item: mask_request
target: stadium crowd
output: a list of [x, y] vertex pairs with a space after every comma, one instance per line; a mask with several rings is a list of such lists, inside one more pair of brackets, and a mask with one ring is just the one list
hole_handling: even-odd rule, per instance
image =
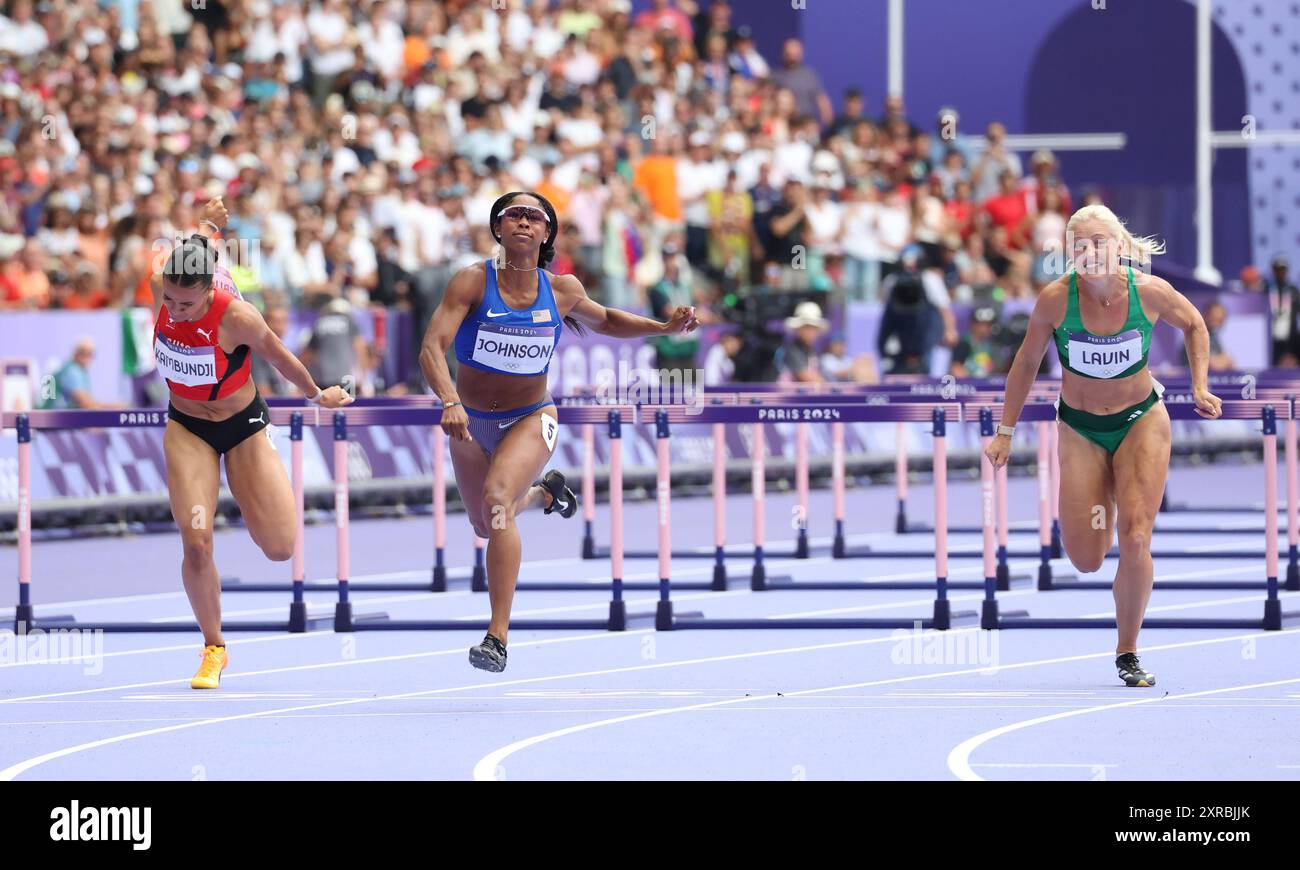
[[[993, 372], [1008, 361], [984, 348], [1005, 299], [1030, 298], [1052, 278], [1068, 215], [1094, 195], [1067, 187], [1052, 153], [1038, 150], [1026, 159], [1006, 146], [1004, 126], [992, 122], [973, 143], [953, 108], [916, 120], [898, 98], [873, 107], [856, 88], [843, 93], [838, 113], [798, 39], [786, 39], [779, 57], [763, 57], [744, 23], [745, 6], [717, 0], [657, 0], [635, 15], [629, 0], [504, 0], [500, 5], [454, 0], [6, 0], [0, 30], [0, 309], [84, 309], [146, 305], [159, 252], [196, 228], [198, 210], [209, 197], [222, 196], [230, 212], [228, 262], [235, 284], [282, 330], [288, 309], [305, 308], [345, 318], [327, 335], [313, 335], [304, 352], [331, 342], [351, 366], [366, 366], [367, 351], [345, 319], [351, 307], [407, 307], [420, 330], [453, 271], [492, 252], [487, 209], [503, 191], [533, 188], [550, 199], [563, 221], [552, 271], [577, 274], [592, 295], [608, 304], [656, 313], [677, 304], [697, 304], [705, 322], [720, 322], [749, 296], [782, 291], [818, 293], [830, 310], [849, 300], [875, 300], [885, 304], [877, 360], [848, 359], [821, 312], [804, 307], [789, 325], [826, 352], [819, 358], [792, 339], [782, 366], [804, 379], [923, 369], [934, 345], [953, 347], [954, 372]], [[1281, 259], [1246, 287], [1271, 294], [1282, 351], [1300, 357], [1300, 294]], [[666, 368], [691, 365], [695, 348], [689, 343], [657, 348]], [[978, 305], [971, 331], [962, 336], [949, 310], [954, 300]]]

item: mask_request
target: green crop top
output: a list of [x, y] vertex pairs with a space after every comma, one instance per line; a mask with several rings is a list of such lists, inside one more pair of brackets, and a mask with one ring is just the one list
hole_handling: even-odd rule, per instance
[[1076, 272], [1070, 272], [1067, 311], [1062, 324], [1055, 329], [1054, 334], [1062, 368], [1086, 378], [1103, 379], [1126, 377], [1141, 371], [1147, 364], [1153, 326], [1144, 313], [1134, 278], [1133, 269], [1128, 268], [1128, 313], [1126, 321], [1118, 332], [1110, 335], [1095, 335], [1085, 329], [1080, 311]]

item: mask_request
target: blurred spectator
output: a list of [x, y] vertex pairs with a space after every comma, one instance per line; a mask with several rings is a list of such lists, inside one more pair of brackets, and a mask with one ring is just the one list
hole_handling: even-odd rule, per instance
[[974, 161], [972, 167], [972, 180], [974, 187], [974, 201], [982, 204], [991, 197], [996, 195], [1004, 189], [1003, 176], [1008, 172], [1017, 180], [1022, 176], [1023, 169], [1020, 157], [1005, 147], [1006, 130], [1000, 122], [992, 122], [986, 126], [986, 148]]
[[994, 339], [993, 332], [997, 316], [994, 308], [983, 306], [973, 310], [968, 334], [962, 337], [953, 348], [951, 358], [949, 373], [955, 377], [983, 378], [1004, 371], [1003, 347]]
[[821, 307], [815, 302], [808, 301], [797, 304], [793, 315], [784, 321], [788, 337], [782, 348], [779, 365], [781, 380], [818, 384], [827, 382], [820, 368], [820, 359], [816, 351], [816, 345], [829, 328], [829, 322], [823, 317]]
[[809, 283], [807, 261], [808, 220], [807, 216], [808, 196], [803, 184], [796, 178], [786, 182], [782, 198], [772, 209], [770, 226], [771, 238], [765, 254], [768, 267], [767, 283], [781, 290], [807, 289]]
[[[649, 308], [652, 316], [662, 321], [670, 319], [673, 312], [678, 306], [693, 306], [697, 304], [693, 293], [690, 272], [683, 268], [685, 259], [678, 245], [671, 241], [662, 247], [663, 275], [648, 291]], [[696, 365], [696, 356], [699, 345], [699, 334], [684, 335], [675, 334], [655, 337], [652, 342], [656, 349], [656, 365], [659, 370], [668, 372], [693, 370]]]
[[860, 89], [856, 85], [845, 89], [844, 95], [843, 112], [836, 116], [826, 132], [827, 137], [837, 136], [847, 132], [857, 123], [866, 119], [866, 111], [865, 100]]
[[736, 172], [728, 169], [723, 187], [709, 192], [707, 199], [710, 224], [709, 265], [728, 281], [740, 286], [748, 286], [750, 282], [750, 255], [758, 246], [753, 223], [753, 202], [750, 195], [738, 187]]
[[71, 357], [44, 381], [42, 388], [42, 409], [110, 409], [124, 407], [121, 403], [101, 402], [93, 397], [89, 369], [95, 355], [95, 346], [92, 339], [84, 337], [77, 340]]
[[766, 60], [757, 50], [753, 41], [751, 28], [743, 25], [736, 29], [736, 38], [729, 59], [730, 66], [746, 80], [767, 78], [770, 73], [770, 67]]
[[1300, 366], [1300, 290], [1289, 277], [1289, 261], [1284, 256], [1276, 256], [1271, 263], [1272, 278], [1266, 284], [1272, 316], [1273, 365]]
[[876, 299], [880, 280], [881, 251], [877, 218], [879, 210], [879, 192], [871, 182], [864, 179], [846, 189], [848, 200], [844, 207], [842, 244], [844, 256], [842, 285], [848, 301], [867, 301]]
[[88, 262], [82, 261], [75, 266], [71, 283], [58, 299], [58, 308], [73, 310], [98, 309], [107, 307], [110, 303], [110, 297], [97, 269]]
[[363, 371], [368, 361], [367, 344], [351, 311], [351, 306], [346, 299], [331, 299], [322, 309], [313, 326], [305, 349], [300, 355], [318, 385], [324, 388], [338, 385], [356, 396], [363, 379]]
[[680, 40], [689, 42], [693, 35], [693, 26], [689, 16], [675, 6], [674, 0], [652, 0], [651, 8], [640, 12], [634, 20], [636, 26], [657, 34], [661, 30], [671, 30]]
[[[268, 363], [258, 354], [253, 353], [251, 359], [251, 369], [252, 377], [257, 388], [264, 396], [285, 396], [294, 394], [296, 391], [292, 384], [284, 378], [276, 368]], [[283, 306], [269, 306], [264, 314], [267, 325], [288, 347], [292, 345], [288, 338], [289, 320], [289, 310]]]
[[879, 382], [871, 356], [867, 354], [849, 355], [843, 335], [835, 334], [829, 339], [826, 350], [820, 357], [820, 369], [827, 380], [862, 384]]
[[[1227, 319], [1227, 308], [1217, 300], [1208, 304], [1203, 313], [1203, 318], [1209, 332], [1209, 363], [1208, 367], [1210, 371], [1229, 371], [1235, 368], [1232, 356], [1224, 350], [1219, 335]], [[1180, 347], [1180, 362], [1183, 367], [1190, 366], [1185, 344]]]
[[801, 115], [816, 119], [824, 126], [829, 126], [833, 119], [833, 110], [818, 73], [804, 63], [804, 50], [802, 42], [795, 38], [789, 38], [784, 42], [782, 50], [782, 66], [771, 73], [771, 79], [779, 87], [793, 92], [796, 110]]
[[930, 354], [943, 330], [943, 320], [939, 310], [929, 299], [921, 274], [916, 268], [917, 254], [909, 252], [899, 273], [889, 276], [883, 287], [886, 299], [878, 333], [878, 352], [884, 374], [929, 374]]

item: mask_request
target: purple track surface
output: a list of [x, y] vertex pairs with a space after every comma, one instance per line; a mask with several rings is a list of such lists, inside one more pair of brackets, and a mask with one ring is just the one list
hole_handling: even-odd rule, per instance
[[[1290, 622], [1284, 630], [1149, 630], [1142, 635], [1143, 662], [1159, 677], [1156, 689], [1125, 689], [1114, 676], [1112, 630], [982, 631], [968, 621], [945, 633], [878, 630], [654, 631], [652, 622], [636, 618], [627, 632], [514, 630], [508, 670], [499, 676], [471, 669], [465, 656], [478, 631], [230, 634], [231, 665], [218, 692], [189, 690], [199, 639], [189, 634], [108, 634], [92, 659], [59, 663], [24, 660], [11, 634], [0, 642], [0, 779], [580, 779], [632, 778], [841, 779], [1298, 779], [1300, 770], [1300, 635]], [[179, 581], [180, 540], [160, 536], [37, 543], [32, 563], [37, 617], [70, 614], [84, 620], [189, 620]], [[747, 558], [730, 558], [731, 590], [674, 594], [677, 609], [715, 617], [928, 615], [933, 596], [925, 591], [749, 591]], [[472, 539], [463, 515], [449, 516], [451, 592], [352, 593], [356, 615], [383, 612], [395, 619], [487, 617], [487, 595], [468, 590]], [[352, 523], [352, 579], [427, 579], [432, 556], [428, 517]], [[768, 572], [807, 579], [931, 578], [932, 560], [835, 561], [828, 556], [830, 492], [813, 491], [810, 517], [812, 559], [768, 558]], [[524, 580], [609, 580], [609, 562], [578, 559], [582, 520], [524, 515]], [[1262, 548], [1263, 514], [1162, 514], [1154, 543], [1157, 548]], [[1174, 468], [1169, 494], [1178, 501], [1252, 504], [1262, 497], [1259, 465]], [[893, 536], [894, 487], [881, 485], [848, 492], [850, 543], [933, 550], [927, 535]], [[1155, 591], [1151, 616], [1259, 617], [1264, 591]], [[998, 600], [1033, 616], [1107, 616], [1113, 611], [1107, 591], [1036, 591], [1024, 580]], [[288, 581], [289, 565], [266, 562], [241, 528], [217, 535], [218, 570], [251, 581]], [[516, 617], [601, 618], [609, 595], [600, 592], [519, 592]], [[1208, 560], [1158, 559], [1157, 579], [1263, 578], [1263, 559]], [[678, 499], [671, 505], [676, 547], [711, 547], [711, 501]], [[284, 619], [288, 594], [226, 593], [227, 618]], [[790, 550], [793, 494], [768, 491], [769, 551]], [[332, 579], [333, 527], [308, 527], [308, 579]], [[654, 547], [654, 503], [627, 504], [628, 548]], [[961, 479], [950, 487], [950, 522], [977, 523], [977, 483]], [[1031, 527], [1035, 508], [1033, 479], [1011, 479], [1011, 521]], [[741, 494], [728, 499], [731, 544], [751, 541], [750, 499]], [[1254, 525], [1260, 535], [1161, 535], [1159, 529], [1181, 525]], [[678, 559], [672, 565], [675, 579], [707, 580], [712, 562]], [[929, 522], [930, 490], [918, 484], [910, 497], [910, 517]], [[629, 560], [625, 580], [657, 580], [654, 560]], [[628, 592], [630, 614], [651, 614], [656, 593]], [[953, 591], [953, 610], [978, 610], [980, 592]], [[978, 561], [954, 561], [951, 579], [979, 579]], [[331, 594], [309, 593], [312, 616], [333, 614]], [[0, 549], [0, 576], [16, 577], [16, 551]], [[597, 518], [598, 544], [609, 542], [603, 504]], [[976, 548], [977, 535], [953, 535], [953, 547]], [[1015, 559], [1012, 571], [1032, 575], [1035, 562]], [[1296, 610], [1300, 595], [1283, 592], [1283, 610]], [[1093, 579], [1110, 579], [1116, 563], [1109, 560]], [[1032, 535], [1014, 535], [1011, 544], [1037, 545]]]

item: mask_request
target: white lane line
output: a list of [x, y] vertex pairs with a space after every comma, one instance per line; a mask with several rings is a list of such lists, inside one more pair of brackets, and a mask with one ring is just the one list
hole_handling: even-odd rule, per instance
[[1107, 768], [1117, 768], [1119, 764], [1109, 763], [1093, 763], [1063, 762], [1057, 763], [1044, 762], [1040, 763], [985, 763], [973, 765], [975, 767], [1002, 768], [1082, 768], [1086, 769]]
[[[350, 699], [219, 717], [109, 737], [51, 752], [22, 761], [0, 771], [0, 781], [10, 781], [30, 769], [46, 762], [88, 750], [127, 741], [190, 728], [296, 712], [380, 701], [400, 700], [446, 694], [475, 689], [534, 684], [561, 680], [635, 672], [788, 654], [895, 642], [894, 638], [884, 637], [777, 649], [605, 669], [481, 683], [389, 695], [368, 699]], [[302, 670], [321, 666], [303, 666], [278, 670]], [[623, 636], [650, 632], [652, 628], [636, 632], [623, 632]], [[602, 632], [593, 637], [619, 636], [615, 633]], [[397, 656], [389, 658], [413, 658], [419, 656]]]
[[[274, 674], [296, 672], [398, 661], [406, 661], [450, 655], [465, 655], [468, 648], [464, 645], [455, 648], [413, 653], [333, 661], [224, 674], [222, 678], [223, 684], [231, 680]], [[87, 695], [105, 692], [174, 685], [189, 685], [189, 678], [134, 683], [0, 699], [0, 706], [11, 704]], [[511, 647], [529, 647], [577, 641], [617, 638], [649, 633], [655, 629], [648, 628], [619, 632], [595, 631], [583, 634], [512, 642]]]
[[983, 779], [974, 772], [969, 760], [972, 752], [982, 745], [996, 738], [1037, 725], [1072, 717], [1094, 713], [1161, 702], [1201, 697], [1232, 692], [1300, 683], [1300, 677], [1290, 679], [1219, 688], [1175, 695], [1155, 695], [1134, 700], [1060, 712], [994, 728], [967, 739], [952, 749], [947, 758], [947, 766], [958, 779], [969, 781], [979, 781]]
[[[594, 729], [632, 721], [735, 704], [751, 703], [757, 698], [746, 697], [668, 708], [585, 723], [523, 739], [500, 748], [482, 757], [473, 769], [473, 779], [483, 781], [494, 780], [502, 762], [510, 756], [522, 750], [547, 741]], [[1114, 656], [1112, 650], [1106, 652], [1037, 660], [993, 667], [974, 667], [951, 671], [877, 680], [784, 693], [787, 698], [884, 685], [889, 685], [967, 675], [1074, 662]], [[1250, 638], [1278, 637], [1298, 633], [1300, 629], [1265, 632], [1148, 647], [1147, 651], [1187, 648], [1218, 643], [1238, 642]], [[962, 633], [979, 629], [959, 629], [948, 633]]]

